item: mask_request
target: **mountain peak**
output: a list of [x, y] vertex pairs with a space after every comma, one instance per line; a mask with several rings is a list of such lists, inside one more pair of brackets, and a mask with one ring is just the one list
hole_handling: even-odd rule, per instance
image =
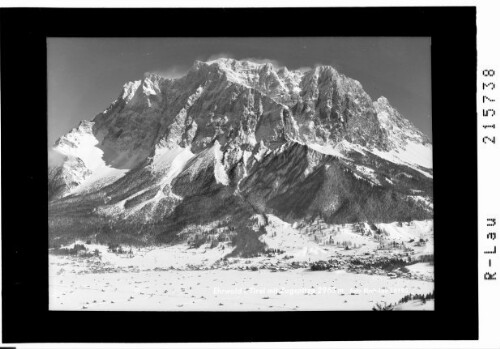
[[153, 72], [145, 72], [142, 80], [143, 82], [148, 80], [152, 82], [162, 82], [166, 80], [175, 80], [164, 76], [159, 73]]
[[[309, 145], [320, 145], [329, 150], [344, 141], [371, 151], [387, 152], [395, 149], [402, 150], [411, 141], [416, 144], [425, 143], [425, 139], [417, 129], [393, 108], [384, 96], [374, 102], [358, 82], [338, 72], [334, 67], [326, 65], [318, 66], [307, 72], [278, 67], [267, 61], [259, 63], [231, 58], [220, 58], [206, 62], [195, 61], [192, 68], [186, 76], [173, 80], [149, 71], [139, 80], [126, 83], [119, 98], [90, 122], [84, 121], [55, 145], [66, 155], [74, 155], [82, 159], [88, 169], [96, 168], [94, 160], [102, 158], [106, 165], [119, 169], [131, 169], [142, 161], [155, 156], [157, 145], [163, 143], [188, 149], [195, 155], [210, 147], [220, 145], [225, 168], [235, 167], [244, 152], [258, 154], [260, 148], [275, 150], [291, 139]], [[93, 147], [92, 158], [87, 157], [88, 147]]]
[[211, 67], [217, 67], [223, 71], [233, 73], [246, 75], [251, 74], [256, 74], [263, 73], [267, 74], [279, 72], [284, 73], [288, 73], [288, 70], [284, 70], [280, 67], [275, 66], [272, 62], [265, 60], [261, 62], [256, 62], [252, 60], [247, 59], [241, 60], [230, 58], [222, 58], [224, 57], [204, 62], [196, 61], [194, 67], [198, 68], [203, 65]]
[[380, 104], [381, 105], [389, 105], [389, 103], [388, 99], [384, 96], [380, 96], [377, 100], [376, 102]]
[[[236, 214], [235, 222], [249, 222], [252, 215], [274, 213], [285, 219], [308, 220], [318, 216], [337, 223], [353, 220], [400, 220], [408, 217], [427, 217], [430, 213], [426, 208], [409, 203], [410, 189], [432, 194], [432, 147], [415, 127], [394, 109], [383, 96], [374, 102], [358, 82], [340, 73], [333, 66], [318, 66], [307, 72], [278, 67], [267, 61], [260, 63], [229, 58], [221, 58], [206, 62], [197, 61], [183, 78], [169, 79], [155, 73], [145, 73], [141, 79], [126, 83], [119, 98], [91, 121], [84, 121], [57, 142], [49, 175], [49, 194], [51, 210], [58, 218], [50, 226], [53, 236], [62, 236], [75, 229], [84, 229], [101, 234], [98, 238], [109, 238], [109, 222], [116, 222], [112, 231], [143, 242], [180, 241], [190, 234], [185, 228], [207, 223], [218, 227], [221, 220]], [[92, 223], [84, 226], [76, 212]]]
[[137, 80], [135, 81], [131, 81], [124, 84], [122, 91], [121, 98], [126, 101], [128, 101], [132, 99], [142, 82], [141, 80]]
[[204, 62], [209, 65], [215, 64], [221, 67], [234, 69], [239, 68], [260, 68], [265, 67], [269, 69], [273, 68], [273, 65], [269, 62], [258, 63], [251, 60], [239, 60], [232, 58], [223, 57]]

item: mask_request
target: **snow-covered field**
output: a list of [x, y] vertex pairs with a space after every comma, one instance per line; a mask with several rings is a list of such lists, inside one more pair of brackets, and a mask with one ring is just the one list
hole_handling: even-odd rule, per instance
[[[207, 243], [195, 248], [182, 244], [170, 246], [154, 246], [145, 248], [125, 247], [123, 253], [111, 252], [106, 245], [85, 244], [88, 252], [100, 251], [93, 257], [50, 255], [50, 309], [59, 310], [79, 309], [98, 310], [220, 310], [226, 311], [247, 310], [371, 310], [376, 303], [396, 303], [407, 294], [427, 294], [433, 291], [434, 266], [426, 262], [416, 262], [421, 255], [433, 255], [433, 221], [415, 221], [408, 223], [377, 224], [378, 235], [371, 234], [374, 228], [366, 223], [338, 225], [330, 225], [320, 222], [303, 226], [297, 223], [287, 223], [272, 215], [268, 215], [266, 231], [260, 238], [271, 249], [278, 251], [251, 258], [224, 258], [234, 248], [227, 242], [222, 242], [212, 249]], [[396, 270], [390, 273], [376, 266], [370, 266], [370, 262], [385, 261], [391, 258], [403, 259], [410, 258], [415, 262], [406, 266], [407, 270]], [[433, 310], [433, 302], [412, 301], [398, 305], [396, 309]], [[319, 261], [334, 261], [331, 270], [311, 271], [310, 265]], [[361, 267], [359, 261], [369, 264]]]
[[[386, 276], [356, 274], [343, 271], [320, 271], [316, 272], [300, 269], [283, 272], [273, 272], [269, 270], [247, 271], [217, 269], [213, 270], [118, 272], [92, 273], [79, 274], [66, 270], [50, 275], [50, 310], [116, 310], [157, 311], [180, 310], [192, 311], [287, 310], [370, 310], [377, 303], [395, 303], [409, 293], [428, 293], [433, 291], [433, 283], [419, 280], [393, 279]], [[419, 304], [415, 304], [410, 308], [416, 310], [424, 307]]]

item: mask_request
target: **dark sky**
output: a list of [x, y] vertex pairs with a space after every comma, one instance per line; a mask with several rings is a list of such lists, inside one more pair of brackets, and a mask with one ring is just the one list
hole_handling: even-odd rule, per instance
[[77, 125], [80, 120], [91, 120], [119, 96], [123, 84], [129, 81], [141, 79], [145, 72], [157, 72], [173, 77], [182, 76], [197, 59], [203, 61], [222, 56], [240, 59], [269, 59], [292, 70], [303, 67], [313, 67], [318, 64], [332, 65], [340, 72], [359, 81], [374, 100], [382, 95], [388, 98], [390, 103], [431, 138], [431, 95], [430, 38], [359, 38], [338, 37], [334, 38], [120, 38], [48, 38], [48, 139], [50, 144]]

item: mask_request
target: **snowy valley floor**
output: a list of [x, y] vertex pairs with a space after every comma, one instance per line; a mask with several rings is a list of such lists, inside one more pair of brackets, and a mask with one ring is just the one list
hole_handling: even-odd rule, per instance
[[[305, 230], [270, 217], [267, 234], [261, 237], [268, 247], [285, 251], [277, 254], [267, 254], [252, 258], [223, 258], [232, 250], [228, 243], [222, 243], [211, 249], [207, 243], [194, 249], [185, 244], [171, 246], [140, 248], [125, 248], [125, 253], [114, 253], [105, 245], [85, 244], [89, 252], [99, 251], [98, 256], [57, 255], [51, 252], [49, 260], [49, 301], [51, 310], [212, 311], [371, 310], [375, 305], [396, 304], [405, 296], [419, 294], [426, 295], [434, 291], [434, 273], [432, 264], [418, 260], [419, 257], [433, 255], [433, 221], [418, 221], [400, 224], [394, 223], [377, 225], [384, 237], [382, 243], [372, 235], [361, 234], [355, 225], [321, 227], [321, 234], [310, 234], [311, 225]], [[434, 310], [434, 299], [425, 302], [413, 300], [396, 305], [395, 310]], [[383, 262], [410, 259], [414, 262], [388, 270]], [[326, 266], [328, 270], [310, 270], [315, 265]], [[352, 248], [345, 248], [348, 241]]]
[[[50, 310], [78, 310], [83, 309], [94, 310], [179, 311], [220, 311], [325, 310], [370, 310], [377, 303], [395, 303], [407, 294], [426, 293], [432, 292], [434, 283], [417, 280], [391, 279], [386, 276], [378, 276], [349, 273], [342, 271], [312, 271], [300, 269], [285, 272], [224, 270], [165, 271], [157, 272], [153, 271], [88, 274], [75, 274], [68, 277], [64, 273], [50, 277]], [[433, 302], [429, 301], [423, 304], [417, 302], [410, 310], [433, 310]]]

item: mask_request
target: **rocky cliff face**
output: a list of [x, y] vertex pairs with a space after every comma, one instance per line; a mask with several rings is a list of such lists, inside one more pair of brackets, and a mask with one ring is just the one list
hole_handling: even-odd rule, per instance
[[[382, 97], [374, 102], [358, 82], [341, 74], [331, 67], [323, 66], [304, 72], [230, 59], [220, 59], [210, 62], [196, 62], [186, 76], [174, 80], [147, 73], [143, 79], [126, 84], [118, 98], [91, 122], [85, 121], [57, 141], [52, 150], [62, 159], [49, 169], [50, 230], [52, 239], [65, 239], [68, 230], [79, 236], [95, 235], [109, 240], [113, 236], [125, 236], [145, 242], [182, 240], [181, 232], [191, 225], [208, 224], [215, 220], [228, 222], [238, 218], [242, 231], [251, 230], [246, 222], [251, 215], [274, 213], [288, 220], [314, 219], [317, 215], [333, 222], [366, 220], [382, 221], [431, 216], [433, 211], [410, 197], [416, 193], [432, 201], [432, 146], [428, 139]], [[85, 230], [76, 226], [87, 221]]]

